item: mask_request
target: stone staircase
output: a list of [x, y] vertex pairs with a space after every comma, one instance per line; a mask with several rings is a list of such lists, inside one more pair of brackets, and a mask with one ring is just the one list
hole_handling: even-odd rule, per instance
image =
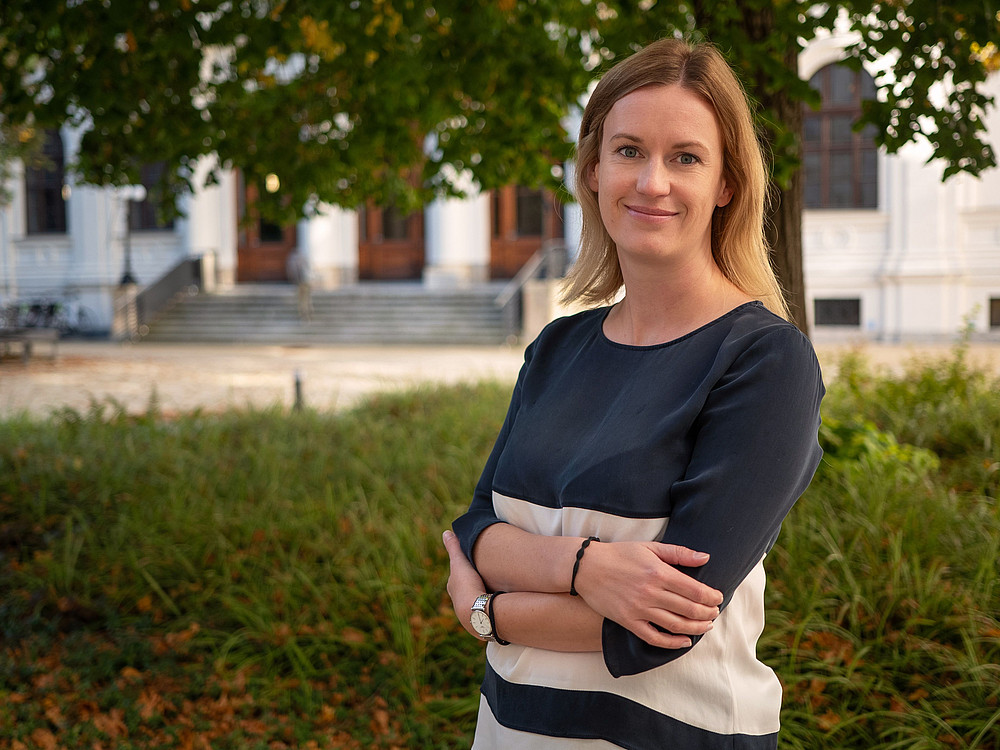
[[296, 288], [289, 284], [239, 285], [233, 289], [211, 294], [199, 293], [181, 298], [151, 324], [142, 340], [158, 342], [270, 344], [294, 345], [373, 344], [452, 345], [498, 344], [507, 340], [509, 335], [503, 312], [494, 301], [504, 284], [487, 284], [455, 289], [429, 289], [420, 284], [404, 283], [364, 283], [329, 291], [314, 291], [312, 295], [313, 314], [310, 322], [301, 321], [298, 314]]

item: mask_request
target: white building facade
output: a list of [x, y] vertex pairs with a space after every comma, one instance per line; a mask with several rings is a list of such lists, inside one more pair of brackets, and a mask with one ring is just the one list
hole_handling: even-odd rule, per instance
[[[579, 234], [579, 210], [575, 205], [559, 206], [551, 194], [514, 187], [461, 199], [438, 200], [409, 218], [387, 209], [349, 211], [329, 206], [293, 227], [273, 227], [253, 217], [254, 186], [245, 186], [238, 171], [225, 173], [220, 184], [201, 188], [184, 201], [184, 217], [168, 225], [158, 225], [151, 205], [130, 202], [118, 191], [66, 183], [61, 176], [21, 170], [9, 185], [13, 199], [0, 210], [0, 302], [41, 298], [75, 298], [89, 309], [98, 329], [111, 329], [114, 294], [129, 271], [142, 288], [191, 256], [205, 257], [203, 285], [207, 291], [224, 291], [248, 283], [286, 281], [286, 257], [293, 251], [306, 258], [315, 287], [328, 289], [374, 281], [408, 281], [434, 288], [509, 278], [543, 244], [564, 241], [572, 254]], [[809, 322], [815, 340], [949, 341], [968, 328], [974, 337], [1000, 340], [1000, 169], [976, 179], [964, 174], [941, 183], [942, 165], [927, 162], [927, 147], [916, 144], [891, 157], [874, 149], [869, 134], [850, 132], [850, 123], [871, 79], [842, 67], [844, 41], [830, 38], [811, 45], [800, 57], [800, 75], [823, 87], [824, 109], [807, 117], [805, 137], [807, 188], [803, 223], [804, 261]], [[66, 165], [72, 161], [81, 135], [65, 127], [48, 146]], [[1000, 112], [994, 107], [986, 119], [993, 147], [1000, 154]], [[988, 91], [1000, 102], [1000, 73], [989, 80]]]
[[[911, 144], [896, 155], [876, 154], [875, 205], [869, 207], [807, 208], [803, 217], [804, 268], [810, 325], [815, 339], [867, 339], [891, 342], [921, 340], [947, 340], [970, 328], [974, 337], [1000, 338], [1000, 169], [992, 169], [977, 179], [963, 174], [942, 182], [943, 164], [927, 162], [931, 154], [928, 144]], [[800, 75], [807, 80], [842, 60], [844, 40], [831, 38], [813, 44], [800, 56]], [[1000, 111], [993, 106], [985, 120], [993, 149], [1000, 155]], [[1000, 73], [994, 73], [987, 83], [988, 92], [1000, 103]]]

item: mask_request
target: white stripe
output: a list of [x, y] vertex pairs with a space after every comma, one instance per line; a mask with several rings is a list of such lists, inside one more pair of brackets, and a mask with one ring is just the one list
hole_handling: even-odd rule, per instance
[[661, 667], [636, 675], [613, 678], [607, 670], [601, 652], [563, 653], [513, 645], [503, 647], [489, 643], [486, 655], [497, 674], [509, 682], [568, 690], [598, 691], [621, 695], [646, 707], [695, 727], [722, 734], [767, 734], [779, 731], [781, 687], [773, 671], [755, 658], [755, 644], [763, 620], [762, 587], [764, 578], [762, 565], [758, 564], [737, 591], [729, 605], [716, 621], [714, 626], [689, 653]]
[[[688, 654], [658, 668], [636, 675], [614, 678], [608, 673], [601, 652], [565, 653], [518, 646], [488, 645], [487, 656], [496, 673], [508, 682], [569, 690], [600, 691], [619, 695], [692, 726], [722, 734], [769, 734], [778, 731], [782, 688], [773, 670], [756, 659], [756, 643], [764, 623], [763, 595], [765, 578], [762, 559], [742, 582], [714, 626]], [[596, 511], [574, 508], [547, 508], [493, 492], [493, 501], [498, 517], [531, 532], [548, 535], [597, 536], [606, 541], [647, 540], [660, 538], [668, 519], [630, 519]]]
[[500, 519], [532, 533], [550, 536], [595, 536], [605, 541], [647, 541], [659, 539], [667, 528], [668, 517], [638, 518], [629, 518], [599, 511], [575, 507], [551, 508], [504, 495], [494, 491], [493, 496], [494, 511]]

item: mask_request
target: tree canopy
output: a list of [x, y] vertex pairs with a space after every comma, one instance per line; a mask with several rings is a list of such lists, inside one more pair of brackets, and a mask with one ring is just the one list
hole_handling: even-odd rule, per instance
[[290, 217], [307, 213], [321, 201], [352, 208], [370, 200], [413, 208], [434, 195], [459, 192], [457, 176], [471, 174], [482, 189], [514, 184], [559, 186], [562, 162], [572, 153], [565, 121], [593, 76], [632, 50], [663, 35], [686, 34], [713, 40], [738, 68], [751, 94], [761, 103], [760, 125], [774, 157], [774, 177], [790, 219], [777, 221], [778, 269], [792, 293], [802, 282], [785, 263], [801, 263], [794, 214], [802, 211], [797, 182], [802, 102], [816, 104], [819, 96], [797, 74], [797, 55], [809, 41], [834, 30], [851, 34], [846, 63], [875, 69], [876, 98], [866, 103], [859, 127], [873, 123], [877, 142], [891, 153], [913, 140], [928, 140], [947, 177], [962, 172], [977, 174], [997, 163], [986, 137], [982, 116], [990, 103], [982, 84], [1000, 64], [1000, 13], [995, 0], [888, 0], [874, 4], [849, 0], [812, 5], [794, 0], [352, 0], [7, 0], [0, 7], [0, 114], [6, 127], [55, 127], [67, 121], [86, 130], [74, 169], [78, 180], [99, 184], [136, 183], [143, 164], [164, 163], [164, 198], [190, 190], [196, 160], [212, 154], [218, 159], [208, 181], [217, 180], [219, 168], [239, 167], [249, 181], [277, 175], [284, 203], [269, 207]]
[[316, 0], [300, 2], [160, 0], [137, 2], [117, 0], [41, 3], [31, 0], [9, 0], [0, 10], [0, 110], [7, 121], [51, 128], [65, 121], [87, 128], [75, 168], [80, 180], [104, 185], [136, 182], [143, 163], [165, 162], [170, 193], [189, 189], [194, 160], [215, 153], [221, 166], [238, 166], [250, 180], [277, 174], [290, 211], [306, 211], [318, 200], [353, 207], [369, 199], [415, 204], [440, 191], [452, 191], [455, 175], [469, 169], [484, 187], [552, 180], [551, 171], [569, 152], [561, 120], [587, 81], [571, 36], [553, 23], [553, 3], [367, 0]]
[[[80, 180], [104, 185], [136, 182], [141, 164], [162, 161], [178, 171], [171, 189], [184, 190], [193, 159], [211, 153], [255, 178], [277, 174], [296, 208], [305, 210], [315, 198], [351, 207], [365, 200], [427, 199], [430, 189], [450, 190], [455, 172], [470, 170], [482, 187], [559, 180], [553, 166], [568, 154], [562, 119], [577, 100], [595, 69], [664, 34], [697, 34], [716, 42], [741, 70], [750, 89], [765, 105], [776, 96], [811, 103], [817, 97], [789, 66], [789, 56], [818, 34], [836, 28], [856, 32], [848, 62], [879, 65], [878, 98], [868, 103], [863, 120], [876, 125], [877, 141], [891, 152], [920, 136], [929, 139], [948, 176], [962, 170], [976, 174], [997, 162], [984, 138], [982, 81], [997, 64], [1000, 19], [990, 0], [915, 0], [879, 4], [844, 2], [812, 6], [781, 0], [661, 2], [657, 0], [439, 0], [207, 0], [83, 0], [48, 3], [8, 0], [0, 11], [0, 109], [7, 124], [52, 127], [67, 121], [87, 128], [76, 167]], [[783, 184], [797, 163], [797, 135], [770, 106], [761, 113], [775, 148], [776, 175]]]

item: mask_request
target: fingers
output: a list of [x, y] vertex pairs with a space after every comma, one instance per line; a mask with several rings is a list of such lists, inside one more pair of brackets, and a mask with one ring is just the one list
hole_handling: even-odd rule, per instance
[[693, 643], [691, 639], [685, 635], [681, 635], [663, 632], [648, 622], [639, 623], [634, 627], [629, 629], [642, 640], [655, 647], [671, 649], [677, 649], [690, 647]]
[[465, 555], [455, 534], [449, 530], [443, 533], [442, 538], [445, 547], [449, 555], [450, 572], [447, 586], [448, 591], [456, 605], [463, 603], [468, 596], [474, 597], [486, 590], [481, 577]]
[[[724, 599], [721, 592], [678, 571], [674, 571], [678, 576], [671, 576], [669, 589], [674, 592], [692, 601], [703, 605], [716, 606], [720, 605]], [[654, 551], [662, 561], [672, 566], [698, 567], [706, 563], [709, 559], [708, 554], [699, 552], [677, 545], [661, 544], [654, 544]]]
[[676, 618], [677, 622], [660, 623], [672, 631], [696, 634], [700, 633], [709, 628], [691, 630], [687, 629], [680, 629], [674, 625], [682, 624], [688, 627], [698, 627], [702, 624], [707, 626], [719, 616], [720, 612], [718, 605], [702, 604], [677, 593], [668, 591], [660, 594], [656, 601], [651, 602], [651, 606], [661, 609], [668, 615]]
[[450, 530], [445, 530], [442, 537], [445, 548], [448, 553], [450, 558], [454, 559], [455, 555], [461, 555], [464, 559], [464, 554], [461, 549], [459, 541], [456, 535]]
[[709, 561], [710, 557], [707, 553], [692, 550], [683, 546], [671, 544], [657, 543], [655, 549], [661, 560], [672, 565], [680, 565], [688, 567], [698, 567]]

